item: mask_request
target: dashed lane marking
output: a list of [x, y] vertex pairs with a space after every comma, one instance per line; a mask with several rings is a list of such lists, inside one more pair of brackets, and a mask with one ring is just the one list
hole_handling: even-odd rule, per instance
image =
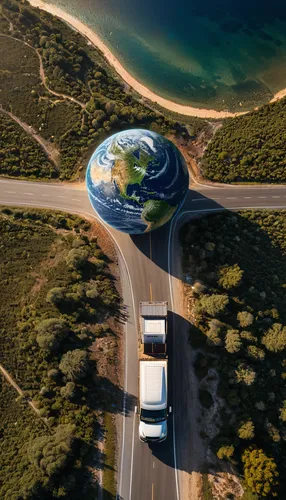
[[57, 198], [66, 199], [66, 197], [64, 196], [59, 196], [58, 194]]
[[280, 196], [272, 196], [272, 198], [280, 198]]
[[16, 192], [12, 191], [4, 191], [4, 193], [11, 194], [16, 194]]
[[265, 199], [268, 197], [264, 196], [258, 196], [258, 199]]
[[237, 199], [237, 197], [226, 197], [227, 200], [233, 200]]
[[72, 198], [72, 201], [80, 202], [82, 200], [78, 199]]
[[23, 193], [24, 195], [33, 196], [33, 193], [29, 193], [25, 192], [27, 193]]
[[43, 197], [49, 197], [49, 195], [47, 194], [42, 194]]
[[253, 197], [248, 196], [250, 197], [247, 196], [244, 196], [244, 199], [251, 199]]

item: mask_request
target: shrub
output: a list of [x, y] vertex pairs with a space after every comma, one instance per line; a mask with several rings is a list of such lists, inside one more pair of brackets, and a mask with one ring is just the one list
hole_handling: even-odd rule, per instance
[[63, 287], [55, 287], [51, 289], [50, 289], [48, 293], [47, 294], [47, 299], [46, 297], [47, 302], [52, 303], [50, 304], [58, 305], [62, 303], [64, 301], [65, 297], [66, 289]]
[[251, 491], [263, 497], [270, 496], [276, 496], [275, 491], [279, 483], [278, 483], [277, 479], [279, 475], [277, 469], [274, 459], [267, 456], [262, 449], [250, 448], [245, 450], [242, 456], [242, 461], [244, 468], [244, 474], [247, 485], [250, 487]]
[[262, 338], [262, 342], [269, 351], [274, 352], [279, 352], [285, 349], [286, 345], [286, 327], [278, 323], [274, 323], [272, 326]]
[[254, 319], [252, 314], [246, 311], [242, 311], [237, 314], [237, 318], [241, 327], [243, 327], [243, 328], [251, 325], [252, 324]]
[[60, 369], [67, 379], [71, 381], [76, 381], [86, 376], [89, 368], [89, 360], [87, 352], [79, 349], [75, 349], [74, 351], [70, 351], [63, 355], [59, 367]]
[[243, 383], [248, 386], [253, 385], [251, 384], [255, 381], [256, 375], [256, 373], [254, 369], [249, 366], [245, 363], [240, 363], [237, 370], [235, 370], [236, 379], [238, 383]]
[[260, 348], [255, 345], [250, 345], [248, 346], [247, 347], [247, 353], [249, 357], [255, 360], [259, 360], [261, 361], [264, 359], [265, 355], [265, 354], [264, 350]]
[[242, 343], [239, 333], [237, 330], [228, 330], [225, 340], [225, 346], [226, 350], [230, 353], [234, 353], [238, 352], [241, 349]]
[[75, 383], [73, 382], [68, 382], [65, 386], [61, 388], [60, 392], [62, 397], [63, 397], [68, 400], [73, 398], [75, 394]]
[[214, 294], [212, 295], [204, 296], [200, 299], [199, 306], [200, 310], [210, 315], [211, 316], [215, 316], [218, 314], [223, 312], [229, 302], [229, 300], [227, 295]]
[[229, 266], [227, 265], [223, 266], [219, 269], [218, 276], [219, 276], [218, 283], [221, 287], [227, 290], [237, 287], [241, 282], [243, 274], [243, 270], [241, 269], [240, 268], [238, 264], [234, 264], [233, 266]]
[[207, 289], [205, 285], [202, 283], [198, 281], [196, 281], [193, 286], [193, 293], [198, 296], [199, 296], [205, 293]]
[[251, 419], [248, 420], [244, 421], [240, 424], [240, 425], [237, 432], [240, 439], [249, 440], [254, 438], [254, 425]]
[[36, 340], [39, 346], [46, 351], [51, 352], [59, 348], [60, 345], [66, 336], [68, 331], [67, 328], [66, 323], [62, 320], [58, 318], [52, 318], [41, 321], [43, 322], [39, 323], [36, 329], [38, 334], [37, 335]]
[[89, 256], [89, 252], [87, 249], [83, 248], [77, 248], [75, 249], [71, 249], [67, 255], [66, 258], [66, 262], [69, 267], [79, 270], [83, 268], [87, 262]]
[[228, 460], [233, 456], [234, 452], [235, 449], [233, 445], [224, 445], [226, 446], [221, 446], [218, 450], [216, 454], [219, 459], [228, 459]]

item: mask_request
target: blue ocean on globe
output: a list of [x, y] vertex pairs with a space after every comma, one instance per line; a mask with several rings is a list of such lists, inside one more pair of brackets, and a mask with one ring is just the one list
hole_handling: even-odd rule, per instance
[[94, 209], [104, 222], [118, 230], [131, 234], [139, 234], [154, 230], [168, 222], [184, 202], [188, 189], [189, 179], [187, 167], [184, 158], [173, 143], [159, 134], [152, 131], [139, 129], [132, 129], [115, 134], [108, 138], [96, 149], [91, 157], [87, 168], [86, 181], [89, 198]]

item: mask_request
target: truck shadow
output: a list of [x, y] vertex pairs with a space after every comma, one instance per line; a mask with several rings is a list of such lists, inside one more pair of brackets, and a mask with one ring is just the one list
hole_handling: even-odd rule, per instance
[[[180, 235], [180, 229], [184, 223], [192, 219], [198, 218], [207, 213], [207, 209], [221, 211], [224, 207], [212, 199], [207, 197], [196, 191], [189, 190], [184, 204], [177, 216], [171, 227], [171, 221], [162, 227], [150, 233], [145, 233], [141, 235], [130, 235], [131, 239], [138, 250], [151, 260], [160, 268], [175, 277], [180, 277], [180, 267], [178, 264], [179, 258], [177, 259], [171, 258], [171, 269], [169, 269], [169, 261], [168, 257], [169, 253], [169, 235], [171, 228], [173, 232], [173, 237], [172, 239], [175, 243]], [[203, 207], [206, 212], [197, 211]], [[185, 276], [185, 280], [188, 281], [188, 276]], [[173, 248], [171, 248], [172, 253]]]
[[168, 338], [168, 388], [169, 406], [172, 406], [172, 413], [168, 419], [168, 437], [165, 442], [150, 446], [152, 454], [155, 458], [169, 467], [178, 469], [187, 473], [198, 472], [203, 473], [207, 469], [205, 468], [207, 447], [206, 443], [200, 436], [200, 431], [198, 423], [196, 420], [200, 411], [200, 406], [198, 402], [197, 385], [196, 376], [192, 369], [191, 354], [192, 349], [189, 343], [189, 338], [190, 334], [196, 328], [188, 320], [177, 314], [169, 311], [168, 316], [169, 329]]

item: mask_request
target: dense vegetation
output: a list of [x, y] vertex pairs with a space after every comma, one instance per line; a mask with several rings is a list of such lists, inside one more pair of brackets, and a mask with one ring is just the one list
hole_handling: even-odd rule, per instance
[[226, 459], [237, 465], [238, 469], [243, 471], [247, 485], [258, 498], [277, 495], [285, 499], [286, 490], [285, 477], [286, 393], [285, 389], [286, 367], [286, 313], [285, 309], [286, 293], [286, 211], [247, 211], [236, 214], [226, 213], [208, 216], [185, 225], [181, 231], [185, 270], [194, 279], [190, 298], [191, 310], [190, 342], [193, 348], [199, 348], [195, 363], [195, 370], [200, 382], [199, 396], [206, 412], [212, 411], [214, 401], [219, 412], [218, 433], [212, 436], [211, 448], [220, 459]]
[[[148, 128], [167, 134], [187, 136], [196, 132], [205, 123], [197, 119], [192, 119], [187, 131], [181, 124], [164, 116], [138, 100], [117, 77], [98, 52], [87, 44], [86, 40], [58, 19], [45, 12], [31, 7], [28, 3], [15, 0], [0, 0], [0, 31], [7, 36], [0, 37], [0, 56], [5, 63], [0, 76], [1, 92], [0, 99], [2, 106], [33, 128], [60, 151], [59, 174], [60, 179], [71, 179], [86, 161], [86, 157], [99, 142], [112, 133], [130, 127]], [[31, 175], [31, 169], [21, 165], [17, 168], [15, 164], [13, 176], [24, 176]], [[42, 61], [46, 87], [42, 83], [40, 77], [40, 58]], [[55, 91], [58, 95], [51, 94], [50, 90]], [[50, 174], [46, 171], [42, 175], [48, 176]]]
[[[103, 457], [96, 453], [96, 441], [98, 437], [101, 411], [114, 413], [121, 404], [120, 390], [107, 379], [102, 379], [97, 368], [99, 361], [97, 343], [103, 346], [102, 340], [116, 338], [113, 317], [120, 313], [120, 301], [108, 264], [108, 259], [98, 246], [96, 238], [90, 234], [89, 223], [75, 216], [47, 211], [3, 208], [0, 214], [0, 313], [1, 319], [0, 342], [0, 362], [24, 392], [25, 398], [19, 398], [14, 388], [1, 377], [0, 386], [0, 497], [4, 500], [23, 498], [27, 499], [78, 498], [95, 498], [96, 494], [93, 472], [102, 465]], [[26, 399], [32, 400], [41, 415], [34, 414]], [[108, 351], [105, 347], [105, 363], [112, 363]]]
[[16, 123], [6, 115], [0, 113], [0, 171], [2, 175], [11, 176], [17, 175], [20, 171], [24, 170], [27, 177], [31, 176], [35, 177], [52, 178], [57, 177], [58, 173], [54, 165], [48, 161], [46, 156], [40, 146]]
[[249, 114], [225, 121], [215, 134], [204, 155], [202, 162], [202, 172], [205, 177], [214, 181], [231, 183], [240, 181], [245, 182], [256, 182], [263, 183], [268, 182], [285, 183], [286, 177], [286, 97], [284, 99], [275, 103], [266, 105]]

